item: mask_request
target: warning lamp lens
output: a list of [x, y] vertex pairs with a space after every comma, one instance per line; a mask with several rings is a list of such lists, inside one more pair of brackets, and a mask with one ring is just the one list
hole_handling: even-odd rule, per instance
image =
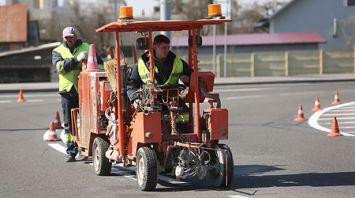
[[120, 12], [119, 19], [133, 19], [133, 7], [131, 6], [120, 6]]
[[215, 17], [222, 16], [221, 7], [221, 5], [219, 4], [209, 4], [208, 7], [208, 16], [211, 17]]

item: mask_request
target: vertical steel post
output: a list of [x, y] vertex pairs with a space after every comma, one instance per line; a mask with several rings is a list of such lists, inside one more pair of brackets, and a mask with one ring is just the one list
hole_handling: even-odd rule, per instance
[[117, 68], [116, 72], [117, 90], [117, 98], [118, 100], [115, 113], [116, 119], [118, 118], [118, 122], [119, 126], [118, 125], [119, 133], [119, 149], [120, 157], [124, 157], [126, 156], [125, 147], [124, 148], [125, 142], [125, 133], [123, 119], [122, 106], [121, 87], [121, 78], [120, 59], [120, 53], [119, 36], [119, 32], [116, 31], [116, 54]]
[[196, 29], [193, 29], [192, 32], [192, 38], [193, 44], [192, 48], [193, 60], [193, 70], [194, 70], [193, 74], [194, 74], [193, 78], [195, 86], [195, 91], [194, 95], [196, 111], [195, 114], [195, 130], [194, 132], [195, 134], [196, 132], [198, 141], [201, 141], [202, 139], [202, 135], [200, 129], [200, 92], [199, 88], [200, 88], [199, 84], [198, 75], [198, 67], [197, 54], [196, 35]]
[[[190, 68], [193, 68], [192, 57], [192, 48], [188, 43], [188, 63]], [[189, 105], [189, 123], [193, 122], [192, 117], [193, 119], [193, 103], [190, 102]], [[192, 31], [190, 28], [188, 31], [189, 38], [192, 38]], [[190, 76], [190, 80], [191, 82], [191, 78]], [[192, 131], [194, 130], [193, 128]]]
[[149, 31], [149, 54], [150, 70], [150, 78], [153, 85], [155, 88], [154, 73], [154, 57], [153, 48], [152, 35], [152, 31]]
[[[172, 0], [160, 0], [160, 19], [161, 21], [170, 20], [171, 18], [171, 5], [170, 1]], [[171, 33], [168, 31], [162, 31], [161, 33], [170, 38], [171, 37]]]

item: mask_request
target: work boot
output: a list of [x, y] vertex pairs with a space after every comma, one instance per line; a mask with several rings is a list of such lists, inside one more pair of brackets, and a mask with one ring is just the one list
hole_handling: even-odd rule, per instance
[[88, 160], [88, 157], [81, 155], [77, 155], [75, 158], [75, 160], [80, 161], [84, 161]]
[[65, 162], [75, 162], [76, 161], [75, 156], [67, 155], [66, 158]]

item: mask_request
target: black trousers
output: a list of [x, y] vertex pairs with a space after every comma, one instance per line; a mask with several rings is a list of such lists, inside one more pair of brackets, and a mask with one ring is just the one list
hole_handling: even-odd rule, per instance
[[78, 95], [76, 91], [74, 85], [69, 92], [60, 92], [61, 97], [61, 101], [63, 113], [64, 121], [65, 136], [67, 143], [67, 149], [66, 151], [68, 155], [74, 156], [76, 155], [78, 151], [77, 146], [75, 142], [72, 137], [72, 130], [71, 113], [71, 109], [73, 108], [77, 108], [78, 106]]

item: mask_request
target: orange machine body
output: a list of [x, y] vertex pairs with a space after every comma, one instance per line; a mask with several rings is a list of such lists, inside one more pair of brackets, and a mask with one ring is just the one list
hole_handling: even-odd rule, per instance
[[78, 132], [74, 134], [80, 147], [85, 148], [89, 148], [90, 143], [92, 139], [92, 134], [106, 134], [106, 129], [104, 115], [104, 110], [102, 106], [107, 103], [107, 95], [109, 91], [105, 91], [107, 81], [106, 80], [106, 73], [101, 71], [87, 71], [83, 70], [80, 74], [79, 79], [79, 107], [80, 111], [78, 111], [80, 119], [77, 119], [75, 128], [76, 128]]

